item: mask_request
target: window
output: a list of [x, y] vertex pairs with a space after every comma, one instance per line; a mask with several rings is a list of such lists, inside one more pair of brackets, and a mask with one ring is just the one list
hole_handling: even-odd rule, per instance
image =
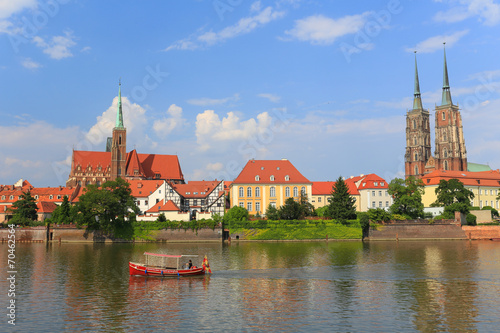
[[385, 183], [383, 182], [380, 183], [381, 186], [385, 186]]
[[444, 170], [448, 170], [448, 161], [444, 161]]
[[446, 119], [445, 112], [443, 112], [442, 115], [442, 120], [445, 120]]
[[417, 145], [417, 139], [418, 138], [414, 137], [414, 145]]
[[275, 179], [274, 175], [271, 175], [270, 177], [270, 181], [274, 181]]
[[416, 121], [417, 120], [413, 119], [413, 129], [416, 129]]
[[378, 186], [378, 182], [374, 182], [374, 186], [377, 187]]
[[415, 153], [414, 156], [414, 160], [417, 161], [418, 159], [418, 153]]
[[49, 198], [50, 199], [52, 200], [53, 199], [53, 195], [50, 195]]
[[483, 207], [482, 202], [482, 201], [481, 199], [479, 203], [481, 204], [479, 204], [481, 209]]
[[243, 197], [244, 195], [244, 191], [243, 187], [239, 187], [239, 197]]
[[372, 203], [372, 207], [375, 208], [376, 207], [376, 203], [374, 200]]
[[275, 187], [271, 187], [270, 190], [270, 197], [276, 197], [276, 191]]
[[252, 188], [251, 187], [247, 187], [247, 197], [252, 197]]
[[243, 208], [244, 208], [244, 203], [243, 202], [239, 202], [239, 206]]
[[321, 197], [318, 197], [318, 203], [322, 202], [321, 201]]
[[382, 201], [379, 201], [379, 208], [382, 208]]
[[374, 191], [372, 191], [372, 196], [375, 196], [376, 194], [376, 192]]
[[306, 193], [305, 187], [301, 187], [301, 194], [304, 196]]
[[290, 189], [291, 188], [287, 187], [285, 189], [285, 197], [290, 197]]
[[247, 202], [247, 209], [249, 212], [252, 211], [252, 202]]
[[148, 199], [147, 201], [146, 199], [144, 204], [147, 206], [148, 204]]
[[156, 205], [159, 201], [159, 199], [156, 199]]
[[193, 199], [193, 206], [197, 206], [198, 204], [198, 200], [197, 199]]
[[385, 207], [389, 207], [389, 201], [386, 201], [385, 203]]
[[443, 141], [447, 141], [447, 133], [445, 132], [443, 132]]
[[256, 212], [260, 212], [260, 202], [256, 201], [258, 202], [255, 202], [255, 210]]
[[[37, 201], [39, 197], [40, 196], [36, 195], [34, 197]], [[2, 197], [2, 201], [4, 198], [5, 197]]]
[[382, 191], [379, 191], [378, 195], [381, 196], [382, 196]]
[[260, 187], [256, 187], [255, 190], [255, 197], [260, 197]]
[[259, 181], [260, 179], [259, 175], [256, 175], [255, 177], [255, 181]]
[[446, 158], [448, 157], [447, 149], [445, 147], [443, 150], [443, 157]]
[[2, 200], [5, 200], [5, 195], [3, 195], [2, 198]]
[[61, 195], [57, 195], [57, 199], [61, 199]]
[[276, 208], [276, 203], [275, 202], [271, 202], [270, 205], [274, 208]]
[[299, 188], [295, 187], [293, 189], [293, 196], [296, 197], [298, 196], [298, 189]]
[[285, 181], [289, 181], [289, 175], [286, 175], [285, 177]]

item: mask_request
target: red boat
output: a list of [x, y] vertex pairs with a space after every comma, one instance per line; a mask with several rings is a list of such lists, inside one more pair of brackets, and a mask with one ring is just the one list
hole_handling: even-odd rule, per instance
[[166, 277], [192, 276], [205, 274], [206, 271], [211, 273], [206, 256], [203, 262], [203, 267], [199, 267], [193, 266], [190, 268], [185, 267], [185, 268], [180, 267], [180, 258], [197, 257], [196, 255], [172, 255], [149, 253], [145, 252], [146, 259], [146, 263], [141, 263], [129, 262], [129, 269], [130, 275]]

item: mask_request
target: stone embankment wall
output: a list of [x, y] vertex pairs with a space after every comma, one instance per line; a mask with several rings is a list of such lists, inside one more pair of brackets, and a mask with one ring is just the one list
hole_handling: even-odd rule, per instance
[[484, 239], [500, 239], [500, 226], [462, 226], [462, 228], [465, 233], [467, 237], [467, 238], [475, 240]]
[[[150, 233], [150, 239], [146, 240], [139, 239], [134, 242], [144, 242], [148, 241], [169, 242], [222, 242], [222, 228], [216, 228], [213, 230], [209, 228], [194, 231], [190, 229], [174, 229], [152, 230]], [[91, 232], [86, 234], [84, 229], [57, 227], [59, 228], [51, 228], [49, 232], [49, 240], [55, 242], [85, 242], [104, 241], [108, 242], [117, 241], [119, 242], [124, 240], [114, 240], [97, 235]], [[20, 228], [16, 229], [16, 241], [23, 242], [43, 242], [47, 240], [47, 232], [45, 227], [35, 227], [33, 228]], [[9, 233], [9, 229], [0, 229], [0, 240], [6, 243]]]
[[460, 225], [454, 224], [431, 224], [427, 223], [396, 223], [380, 226], [375, 229], [370, 228], [368, 240], [389, 240], [422, 239], [467, 239], [467, 236]]

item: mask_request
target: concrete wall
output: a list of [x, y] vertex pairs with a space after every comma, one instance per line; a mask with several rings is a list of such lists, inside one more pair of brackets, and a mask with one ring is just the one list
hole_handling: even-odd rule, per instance
[[[46, 231], [45, 227], [35, 227], [31, 228], [16, 228], [15, 236], [16, 242], [40, 242], [46, 240]], [[7, 242], [10, 229], [6, 228], [7, 229], [0, 229], [0, 239]]]
[[492, 222], [492, 217], [491, 210], [473, 210], [469, 212], [477, 217], [477, 221], [476, 219], [476, 223], [480, 224], [481, 223], [487, 223]]

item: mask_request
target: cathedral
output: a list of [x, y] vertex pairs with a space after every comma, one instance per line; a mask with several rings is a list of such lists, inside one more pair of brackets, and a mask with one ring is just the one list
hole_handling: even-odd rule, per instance
[[448, 76], [446, 57], [446, 52], [444, 51], [443, 87], [441, 104], [435, 106], [435, 144], [434, 157], [431, 153], [430, 121], [430, 112], [423, 108], [421, 99], [416, 56], [415, 54], [415, 75], [413, 109], [407, 111], [406, 120], [406, 141], [405, 164], [405, 177], [413, 176], [419, 178], [436, 170], [467, 171], [467, 157], [461, 117], [458, 105], [454, 105], [452, 101]]
[[144, 180], [149, 179], [166, 180], [173, 184], [184, 184], [184, 179], [177, 155], [143, 154], [139, 154], [135, 149], [127, 153], [126, 150], [126, 129], [123, 123], [123, 116], [121, 98], [121, 83], [119, 86], [118, 107], [115, 126], [112, 132], [112, 137], [107, 140], [106, 151], [99, 152], [93, 151], [81, 151], [73, 150], [70, 174], [65, 186], [71, 187], [80, 186], [84, 187], [91, 184], [95, 184], [99, 186], [105, 182], [110, 180], [114, 180], [119, 177], [129, 180]]

